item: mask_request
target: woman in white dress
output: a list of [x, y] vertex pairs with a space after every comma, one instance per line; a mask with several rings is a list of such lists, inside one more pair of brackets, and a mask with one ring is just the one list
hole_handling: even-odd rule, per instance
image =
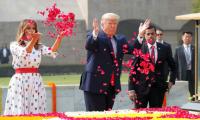
[[41, 76], [38, 71], [38, 70], [41, 60], [42, 55], [56, 57], [56, 52], [58, 48], [60, 45], [61, 41], [64, 36], [62, 33], [58, 36], [54, 43], [52, 47], [48, 47], [44, 45], [40, 44], [40, 33], [38, 32], [37, 25], [36, 21], [30, 19], [26, 19], [21, 22], [19, 26], [16, 38], [16, 41], [11, 43], [10, 45], [10, 49], [13, 57], [12, 65], [15, 70], [15, 74], [12, 77], [9, 84], [5, 107], [4, 115], [13, 115], [28, 114], [32, 114], [45, 113], [46, 111], [46, 94], [44, 86], [42, 80]]

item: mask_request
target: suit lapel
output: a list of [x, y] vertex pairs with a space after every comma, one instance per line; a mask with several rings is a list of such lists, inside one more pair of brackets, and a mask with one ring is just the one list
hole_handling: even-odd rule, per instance
[[194, 46], [191, 45], [191, 62], [194, 62], [194, 58], [195, 54], [194, 56], [194, 50], [195, 50]]
[[109, 46], [110, 50], [110, 52], [114, 52], [111, 40], [108, 38], [107, 37], [107, 42]]
[[146, 54], [146, 53], [150, 54], [147, 43], [143, 43], [142, 47], [141, 48], [142, 52]]
[[101, 30], [99, 33], [99, 35], [98, 36], [100, 37], [99, 41], [100, 39], [103, 43], [108, 44], [108, 38], [106, 34]]
[[115, 41], [117, 49], [116, 47], [117, 51], [117, 53], [116, 57], [119, 58], [119, 56], [122, 50], [121, 49], [120, 44], [121, 46], [120, 42], [116, 36], [113, 36], [113, 38]]
[[161, 46], [160, 48], [159, 44], [155, 43], [157, 44], [157, 56], [156, 65], [160, 59], [161, 53], [162, 55]]
[[114, 51], [113, 50], [112, 44], [110, 38], [108, 38], [108, 37], [102, 30], [99, 32], [99, 36], [101, 36], [101, 39], [100, 40], [108, 46], [110, 52]]
[[148, 46], [146, 42], [143, 42], [141, 49], [142, 53], [147, 54], [149, 54], [149, 59], [152, 63], [152, 61], [150, 57], [150, 52]]
[[115, 41], [116, 45], [117, 49], [116, 47], [117, 51], [117, 56], [116, 54], [117, 59], [120, 58], [121, 58], [122, 53], [123, 49], [122, 51], [123, 47], [121, 47], [122, 45], [122, 43], [120, 39], [115, 35], [114, 37], [113, 35], [113, 37]]

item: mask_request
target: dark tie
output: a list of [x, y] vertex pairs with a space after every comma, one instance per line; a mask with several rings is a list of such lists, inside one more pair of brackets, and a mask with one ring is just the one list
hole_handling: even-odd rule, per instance
[[191, 60], [191, 59], [190, 46], [186, 46], [186, 58], [187, 64], [190, 64]]
[[155, 46], [151, 46], [151, 55], [150, 56], [153, 63], [155, 64], [155, 49], [154, 51]]

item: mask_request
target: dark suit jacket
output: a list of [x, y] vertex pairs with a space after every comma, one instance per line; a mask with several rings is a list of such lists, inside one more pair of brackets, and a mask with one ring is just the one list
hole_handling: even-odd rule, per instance
[[[166, 91], [167, 87], [167, 83], [164, 77], [165, 77], [165, 62], [167, 62], [170, 68], [170, 77], [169, 81], [173, 83], [175, 83], [176, 73], [176, 68], [175, 63], [173, 57], [169, 54], [171, 54], [169, 49], [164, 45], [160, 43], [156, 43], [157, 45], [157, 49], [158, 53], [157, 60], [154, 66], [155, 66], [155, 71], [153, 72], [151, 72], [147, 75], [143, 74], [140, 72], [138, 70], [139, 65], [142, 60], [142, 58], [137, 56], [133, 64], [135, 66], [134, 69], [136, 73], [137, 74], [130, 74], [128, 88], [129, 86], [129, 90], [135, 90], [136, 92], [137, 93], [141, 95], [143, 94], [145, 95], [149, 93], [150, 87], [156, 87], [160, 88], [160, 90]], [[149, 53], [148, 47], [146, 43], [144, 42], [141, 47], [142, 53]], [[146, 80], [147, 76], [150, 80]], [[134, 78], [137, 81], [133, 81]], [[150, 62], [152, 61], [150, 60], [149, 60]]]
[[[182, 45], [178, 47], [177, 47], [175, 51], [174, 59], [176, 63], [177, 69], [177, 79], [180, 80], [186, 80], [187, 63], [186, 60], [184, 50], [184, 46]], [[191, 45], [191, 52], [192, 52], [191, 56], [191, 60], [192, 66], [191, 65], [192, 76], [194, 76], [195, 62], [195, 58], [194, 51], [195, 49], [193, 45]]]
[[[169, 68], [170, 69], [167, 62], [165, 62], [165, 65], [164, 78], [166, 82], [168, 80], [169, 70], [170, 72]], [[172, 53], [172, 49], [170, 44], [166, 42], [163, 42], [163, 46], [164, 44], [170, 51], [170, 55], [173, 56]]]
[[108, 90], [112, 73], [114, 72], [115, 84], [115, 89], [116, 93], [120, 91], [121, 90], [120, 81], [120, 77], [121, 71], [122, 61], [124, 54], [122, 50], [123, 46], [123, 45], [127, 44], [127, 42], [125, 36], [119, 35], [115, 35], [113, 38], [115, 39], [117, 46], [117, 57], [118, 67], [117, 65], [113, 63], [114, 59], [111, 53], [113, 49], [109, 42], [110, 41], [106, 34], [102, 31], [100, 31], [96, 40], [93, 39], [93, 37], [92, 32], [88, 32], [86, 46], [87, 52], [87, 62], [85, 67], [85, 71], [82, 74], [80, 84], [80, 89], [82, 90], [91, 92], [96, 93], [106, 93]]

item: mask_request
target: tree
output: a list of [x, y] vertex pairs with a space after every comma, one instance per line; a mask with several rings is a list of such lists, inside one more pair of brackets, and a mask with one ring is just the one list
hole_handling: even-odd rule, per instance
[[193, 0], [192, 3], [193, 9], [192, 7], [192, 12], [196, 13], [199, 12], [200, 12], [200, 0]]

